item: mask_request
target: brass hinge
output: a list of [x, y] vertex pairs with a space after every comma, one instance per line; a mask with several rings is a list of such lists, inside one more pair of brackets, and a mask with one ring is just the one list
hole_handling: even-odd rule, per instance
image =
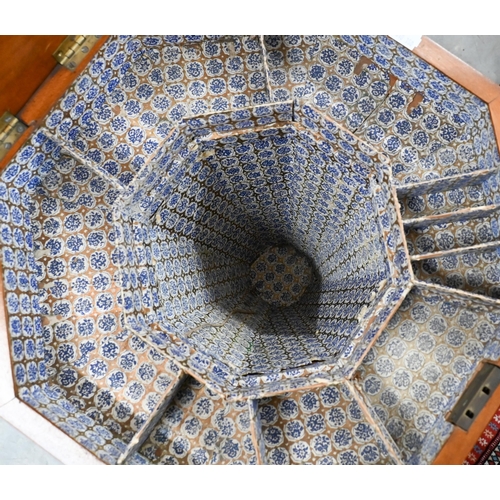
[[5, 112], [0, 119], [0, 160], [4, 157], [13, 145], [27, 128], [27, 126], [16, 117], [9, 112]]
[[69, 35], [65, 39], [54, 53], [53, 56], [60, 64], [72, 71], [74, 71], [78, 65], [85, 57], [96, 43], [100, 37], [100, 35]]

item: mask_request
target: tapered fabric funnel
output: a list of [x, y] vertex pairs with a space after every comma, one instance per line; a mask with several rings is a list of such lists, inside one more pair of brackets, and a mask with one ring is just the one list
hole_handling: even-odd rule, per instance
[[64, 455], [112, 464], [365, 464], [432, 463], [454, 428], [447, 418], [482, 363], [500, 359], [499, 155], [488, 105], [388, 36], [173, 35], [169, 36], [111, 36], [0, 174], [1, 305], [0, 382], [9, 379], [6, 391], [0, 383], [0, 416], [17, 418], [16, 425], [54, 431], [49, 443], [70, 442], [72, 451]]

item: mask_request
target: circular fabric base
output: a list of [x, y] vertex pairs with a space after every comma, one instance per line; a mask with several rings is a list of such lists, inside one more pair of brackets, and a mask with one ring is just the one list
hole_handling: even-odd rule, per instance
[[289, 306], [298, 300], [303, 294], [311, 281], [312, 275], [312, 268], [307, 258], [291, 246], [276, 246], [269, 248], [258, 258], [254, 262], [251, 267], [251, 278], [252, 284], [259, 293], [264, 301], [274, 306]]

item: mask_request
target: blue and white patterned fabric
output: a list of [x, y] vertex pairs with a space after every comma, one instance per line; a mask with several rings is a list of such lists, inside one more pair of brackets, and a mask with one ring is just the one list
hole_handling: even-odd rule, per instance
[[387, 36], [111, 36], [0, 176], [0, 236], [7, 323], [17, 396], [106, 463], [184, 464], [376, 464], [432, 462], [452, 430], [445, 418], [480, 362], [500, 358], [499, 155], [487, 105]]

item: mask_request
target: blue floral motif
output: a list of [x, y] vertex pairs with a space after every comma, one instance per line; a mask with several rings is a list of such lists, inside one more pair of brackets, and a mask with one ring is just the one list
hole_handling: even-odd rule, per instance
[[376, 464], [380, 457], [380, 453], [377, 447], [371, 444], [367, 444], [360, 449], [359, 455], [363, 463], [368, 464]]
[[270, 405], [265, 405], [260, 408], [259, 415], [260, 413], [260, 418], [263, 424], [270, 425], [274, 424], [277, 420], [278, 419], [278, 415], [276, 410], [274, 406]]
[[294, 441], [298, 440], [303, 438], [304, 436], [305, 429], [302, 423], [298, 420], [294, 420], [286, 423], [284, 427], [285, 434], [288, 439]]
[[311, 392], [301, 396], [299, 404], [303, 412], [309, 413], [314, 412], [318, 410], [320, 404], [319, 399], [315, 393]]
[[267, 429], [264, 432], [264, 438], [266, 446], [273, 447], [281, 445], [283, 443], [284, 439], [282, 430], [279, 427], [273, 426], [265, 428]]
[[59, 323], [54, 326], [54, 335], [57, 340], [62, 341], [71, 340], [74, 336], [75, 332], [74, 329], [74, 325], [68, 321], [64, 321]]
[[210, 80], [208, 84], [208, 88], [209, 92], [213, 95], [219, 95], [224, 93], [226, 89], [226, 85], [225, 81], [221, 78], [215, 78]]
[[125, 388], [124, 394], [126, 398], [132, 402], [136, 402], [141, 399], [145, 392], [144, 386], [140, 382], [135, 381], [128, 384]]
[[97, 324], [99, 329], [103, 332], [107, 333], [111, 333], [112, 332], [117, 328], [117, 324], [116, 317], [112, 314], [103, 314], [99, 316]]
[[104, 220], [104, 216], [101, 210], [91, 210], [86, 214], [85, 219], [85, 224], [88, 228], [93, 229], [95, 229], [103, 225]]
[[324, 419], [322, 415], [311, 415], [306, 418], [305, 423], [308, 432], [313, 435], [324, 431], [325, 429], [325, 423]]
[[146, 137], [146, 135], [142, 129], [138, 127], [133, 127], [128, 130], [127, 135], [126, 133], [127, 140], [131, 145], [136, 146], [137, 146], [143, 143]]
[[77, 332], [80, 337], [86, 337], [90, 336], [94, 333], [95, 327], [94, 321], [93, 320], [89, 318], [84, 318], [86, 319], [81, 319], [77, 321], [76, 326]]
[[58, 193], [61, 199], [69, 201], [73, 201], [79, 193], [79, 190], [77, 186], [70, 182], [62, 184], [62, 185], [58, 191]]
[[214, 409], [214, 405], [212, 401], [208, 398], [200, 398], [196, 403], [194, 407], [194, 414], [203, 419], [211, 415]]
[[267, 456], [268, 462], [269, 464], [278, 465], [285, 465], [289, 464], [289, 454], [285, 448], [275, 448], [270, 451]]
[[58, 278], [63, 277], [66, 273], [66, 262], [64, 259], [56, 258], [50, 261], [47, 267], [47, 271], [48, 275], [52, 278]]
[[130, 419], [133, 413], [133, 406], [129, 403], [124, 401], [120, 401], [115, 404], [113, 408], [112, 413], [115, 419], [119, 422], [124, 422]]
[[153, 97], [154, 93], [154, 88], [150, 85], [145, 83], [140, 85], [137, 87], [135, 94], [139, 100], [144, 101], [148, 101]]
[[[62, 226], [60, 221], [59, 219], [54, 217], [49, 217], [51, 218], [46, 219], [43, 225], [43, 230], [46, 235], [50, 237], [56, 236], [60, 234], [62, 230]], [[1, 215], [1, 210], [0, 211], [0, 217]], [[1, 205], [0, 204], [0, 209], [1, 209]]]
[[179, 81], [183, 78], [183, 71], [180, 65], [171, 65], [166, 68], [165, 73], [167, 80], [172, 82]]
[[116, 370], [115, 370], [110, 373], [109, 374], [106, 379], [108, 384], [112, 390], [119, 390], [123, 388], [125, 386], [127, 379], [124, 373], [120, 371]]
[[113, 306], [113, 298], [111, 294], [107, 293], [101, 293], [96, 296], [95, 303], [96, 307], [98, 311], [102, 312], [110, 310]]
[[[97, 407], [98, 408], [103, 411], [109, 410], [113, 405], [115, 401], [115, 398], [112, 392], [106, 389], [100, 389], [96, 394], [94, 399]], [[106, 433], [106, 438], [107, 436], [109, 440], [108, 434], [110, 433]]]
[[186, 65], [186, 75], [191, 79], [198, 79], [202, 77], [204, 73], [203, 67], [201, 63], [197, 62], [191, 62]]
[[128, 127], [129, 123], [127, 119], [121, 116], [116, 116], [118, 117], [113, 118], [110, 125], [112, 130], [115, 134], [120, 134], [126, 131]]
[[[257, 398], [268, 463], [378, 463], [385, 451], [369, 439], [363, 413], [336, 385], [264, 400], [268, 389], [280, 393], [292, 387], [306, 390], [310, 380], [338, 382], [360, 363], [360, 388], [406, 458], [425, 462], [435, 442], [434, 420], [463, 388], [472, 365], [494, 352], [494, 317], [464, 309], [460, 300], [411, 291], [382, 334], [377, 330], [405, 291], [408, 260], [381, 161], [367, 144], [358, 145], [357, 134], [383, 151], [393, 168], [393, 184], [402, 183], [410, 195], [420, 180], [446, 182], [470, 169], [493, 169], [498, 159], [493, 154], [486, 106], [388, 37], [265, 36], [263, 52], [258, 37], [236, 37], [230, 41], [192, 35], [165, 37], [113, 37], [62, 101], [47, 123], [58, 144], [38, 132], [1, 176], [8, 186], [0, 183], [0, 225], [9, 331], [16, 342], [14, 355], [31, 357], [37, 362], [17, 361], [14, 370], [19, 385], [48, 375], [62, 387], [72, 387], [74, 411], [90, 411], [62, 424], [100, 456], [115, 461], [135, 433], [174, 381], [164, 355], [211, 376], [210, 389], [196, 384], [172, 403], [180, 412], [178, 423], [161, 422], [157, 441], [138, 460], [167, 463], [248, 462], [253, 444], [236, 435], [249, 425], [248, 410], [241, 418], [218, 409], [223, 403], [212, 390], [246, 392]], [[338, 290], [319, 309], [318, 334], [289, 342], [278, 332], [263, 345], [249, 343], [247, 333], [227, 338], [222, 327], [215, 342], [210, 328], [195, 329], [206, 315], [199, 309], [220, 293], [229, 302], [241, 291], [222, 287], [233, 282], [236, 271], [229, 255], [242, 257], [251, 245], [247, 238], [248, 212], [257, 230], [283, 234], [295, 227], [308, 245], [321, 247], [321, 261]], [[445, 272], [442, 284], [449, 287], [492, 287], [500, 281], [494, 262], [478, 254], [426, 260], [424, 270], [432, 281]], [[407, 228], [419, 235], [409, 246], [410, 253], [424, 253], [495, 240], [499, 225], [469, 223], [460, 228]], [[403, 208], [417, 215], [445, 210], [448, 205], [483, 202], [463, 185], [437, 193], [419, 191]], [[128, 351], [138, 358], [119, 388], [94, 390], [81, 375], [92, 378], [91, 367], [109, 383], [110, 373], [98, 370], [119, 365]], [[381, 308], [366, 336], [359, 336], [355, 325], [374, 291]], [[329, 223], [353, 236], [328, 255], [327, 251], [338, 240], [325, 231]], [[60, 141], [68, 143], [93, 169], [60, 155]], [[323, 111], [326, 120], [310, 106], [270, 104], [269, 100], [301, 98]], [[184, 139], [185, 117], [216, 113], [196, 119], [193, 141]], [[329, 348], [338, 370], [323, 372], [320, 360]], [[348, 427], [352, 442], [339, 453], [334, 443]], [[389, 267], [373, 258], [385, 243], [391, 254]], [[279, 442], [287, 423], [299, 433], [285, 445]], [[214, 255], [192, 247], [192, 238], [204, 246], [213, 235]], [[148, 337], [158, 347], [140, 346], [128, 329]], [[375, 61], [355, 76], [354, 69], [362, 54]], [[38, 313], [61, 317], [53, 326], [42, 326]], [[485, 183], [485, 194], [496, 200], [497, 178]], [[201, 277], [199, 264], [211, 266], [215, 257], [221, 266]], [[407, 112], [416, 90], [425, 96], [421, 104]], [[62, 416], [56, 404], [42, 408], [45, 415]], [[188, 443], [175, 439], [174, 425], [184, 429]], [[110, 437], [94, 431], [101, 421], [114, 443], [103, 445]], [[389, 92], [387, 69], [399, 78]], [[30, 249], [50, 250], [36, 261]], [[280, 210], [267, 221], [275, 199]], [[220, 310], [213, 312], [214, 321], [225, 321]], [[385, 290], [377, 293], [377, 284], [387, 278]], [[190, 442], [198, 431], [207, 441]], [[209, 365], [214, 356], [228, 364]], [[258, 374], [234, 378], [235, 371]], [[344, 268], [357, 279], [346, 282]], [[383, 189], [370, 203], [374, 187]], [[263, 53], [267, 58], [268, 75], [264, 74]], [[404, 268], [405, 278], [390, 274]], [[154, 215], [159, 208], [161, 223], [155, 224]], [[142, 391], [134, 382], [153, 386]], [[374, 339], [376, 343], [368, 354], [364, 350]], [[203, 427], [212, 425], [216, 428], [204, 435]], [[153, 223], [141, 227], [140, 216]], [[352, 219], [345, 221], [345, 211], [353, 211]], [[79, 371], [67, 371], [66, 361]], [[37, 363], [44, 356], [47, 369]], [[161, 441], [161, 457], [154, 455]]]
[[[157, 125], [159, 119], [157, 115], [151, 111], [146, 111], [140, 115], [140, 123], [143, 128], [150, 129], [156, 125]], [[157, 135], [161, 136], [159, 133]]]
[[104, 251], [96, 251], [91, 254], [90, 259], [90, 265], [92, 269], [99, 271], [105, 270], [109, 265], [109, 258], [108, 254]]
[[209, 455], [207, 451], [202, 448], [195, 448], [193, 449], [192, 449], [189, 455], [189, 463], [192, 465], [203, 465], [208, 463], [209, 461]]
[[[106, 290], [110, 287], [111, 283], [111, 279], [107, 273], [98, 273], [93, 276], [92, 281], [92, 285], [97, 292], [102, 292]], [[100, 237], [97, 237], [98, 240], [100, 240]]]
[[341, 450], [350, 447], [352, 442], [352, 438], [351, 435], [347, 429], [339, 429], [334, 432], [332, 436], [332, 441], [335, 448]]
[[329, 386], [329, 387], [322, 389], [320, 393], [320, 398], [322, 403], [325, 407], [329, 407], [334, 406], [338, 404], [340, 400], [340, 394], [337, 388], [333, 386]]
[[190, 448], [190, 442], [185, 438], [178, 436], [172, 442], [169, 448], [170, 453], [171, 453], [179, 458], [183, 458], [188, 452]]
[[126, 371], [130, 371], [134, 369], [137, 365], [138, 362], [137, 357], [134, 353], [130, 352], [124, 352], [119, 358], [118, 363], [120, 367]]
[[309, 460], [311, 456], [311, 451], [307, 443], [303, 441], [294, 444], [290, 448], [290, 452], [292, 460], [296, 462], [305, 462]]
[[217, 424], [217, 427], [219, 431], [221, 436], [224, 436], [229, 437], [233, 436], [236, 430], [236, 427], [233, 420], [229, 418], [223, 418], [222, 420], [221, 418]]
[[104, 378], [108, 371], [108, 366], [104, 361], [100, 360], [93, 360], [89, 365], [89, 374], [95, 379], [99, 379]]
[[74, 308], [75, 312], [79, 315], [86, 315], [90, 313], [92, 311], [93, 307], [92, 299], [89, 297], [81, 297], [76, 300], [74, 304]]
[[124, 163], [128, 161], [132, 158], [133, 152], [132, 148], [127, 144], [120, 144], [114, 149], [113, 153], [113, 157], [119, 162]]
[[78, 214], [72, 214], [67, 216], [64, 220], [64, 227], [66, 231], [71, 232], [80, 231], [83, 227], [83, 219], [82, 215], [77, 213]]
[[58, 346], [57, 351], [57, 356], [60, 361], [64, 363], [68, 363], [76, 359], [76, 348], [74, 344], [70, 343], [63, 343]]
[[107, 360], [112, 360], [116, 358], [120, 352], [119, 345], [115, 342], [108, 338], [104, 338], [101, 344], [99, 353]]
[[139, 366], [137, 373], [140, 378], [143, 382], [147, 383], [152, 381], [156, 375], [156, 370], [152, 364], [148, 363], [144, 363]]
[[75, 385], [78, 379], [78, 375], [76, 371], [72, 368], [66, 367], [61, 370], [58, 374], [58, 380], [62, 387], [71, 387]]
[[86, 243], [85, 239], [82, 235], [78, 234], [74, 234], [74, 235], [69, 236], [66, 241], [66, 248], [73, 253], [82, 253], [83, 251], [86, 247]]

